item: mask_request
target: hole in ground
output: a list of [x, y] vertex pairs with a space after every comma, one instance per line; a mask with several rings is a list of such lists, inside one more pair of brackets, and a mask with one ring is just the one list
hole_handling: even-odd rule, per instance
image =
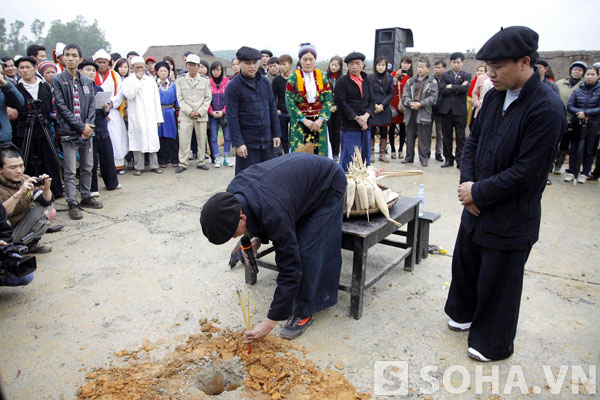
[[206, 362], [197, 373], [197, 387], [207, 395], [214, 396], [221, 394], [225, 391], [233, 391], [240, 387], [243, 383], [245, 377], [243, 365], [238, 357], [229, 360], [216, 362], [212, 359]]

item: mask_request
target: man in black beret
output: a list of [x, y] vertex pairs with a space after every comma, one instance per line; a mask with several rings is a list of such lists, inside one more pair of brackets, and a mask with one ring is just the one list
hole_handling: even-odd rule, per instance
[[560, 100], [547, 85], [542, 84], [539, 73], [534, 67], [537, 56], [538, 34], [526, 27], [511, 27], [502, 30], [489, 39], [477, 54], [477, 58], [488, 63], [488, 74], [494, 86], [486, 95], [482, 107], [464, 147], [461, 162], [461, 172], [458, 199], [464, 207], [454, 250], [452, 265], [452, 280], [445, 308], [450, 319], [448, 327], [456, 331], [470, 330], [468, 340], [468, 356], [480, 361], [501, 360], [513, 354], [523, 281], [524, 267], [532, 246], [538, 239], [541, 214], [541, 198], [560, 135], [566, 124], [564, 111]]
[[268, 49], [264, 49], [260, 51], [261, 55], [260, 59], [261, 61], [261, 68], [259, 68], [259, 73], [266, 76], [268, 72], [269, 58], [273, 57], [273, 53], [269, 50]]
[[548, 70], [549, 66], [548, 62], [546, 60], [542, 59], [538, 59], [535, 64], [539, 72], [541, 81], [548, 86], [559, 96], [560, 96], [559, 88], [558, 88], [557, 84], [549, 80], [546, 76], [546, 71]]
[[271, 159], [275, 156], [274, 149], [280, 146], [280, 128], [275, 99], [269, 80], [258, 73], [258, 61], [261, 57], [260, 51], [243, 45], [236, 54], [236, 58], [240, 61], [240, 73], [230, 81], [225, 92], [227, 108], [227, 116], [230, 132], [232, 146], [236, 147], [236, 156], [235, 171], [236, 175], [241, 171], [249, 166]]
[[257, 250], [261, 242], [272, 241], [278, 270], [277, 285], [266, 319], [244, 334], [248, 341], [259, 340], [268, 334], [278, 321], [288, 320], [281, 332], [282, 337], [290, 339], [300, 336], [313, 321], [313, 314], [336, 304], [341, 266], [341, 246], [342, 218], [346, 179], [344, 172], [337, 163], [327, 158], [303, 153], [291, 153], [247, 168], [234, 178], [224, 193], [218, 193], [210, 198], [202, 208], [200, 220], [204, 234], [212, 244], [223, 244], [233, 237], [250, 234]]

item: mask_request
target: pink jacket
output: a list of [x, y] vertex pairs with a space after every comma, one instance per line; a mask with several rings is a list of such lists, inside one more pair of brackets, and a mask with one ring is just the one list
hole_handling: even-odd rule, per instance
[[222, 111], [226, 113], [225, 95], [225, 91], [226, 87], [230, 81], [227, 77], [223, 77], [220, 87], [218, 89], [217, 87], [213, 79], [214, 78], [210, 78], [210, 83], [212, 95], [212, 99], [211, 104], [208, 110], [209, 115], [212, 116], [214, 111]]
[[473, 105], [475, 108], [474, 117], [476, 117], [478, 113], [481, 106], [481, 90], [483, 86], [483, 84], [488, 77], [487, 73], [486, 73], [477, 77], [477, 79], [474, 88], [472, 92], [472, 97]]

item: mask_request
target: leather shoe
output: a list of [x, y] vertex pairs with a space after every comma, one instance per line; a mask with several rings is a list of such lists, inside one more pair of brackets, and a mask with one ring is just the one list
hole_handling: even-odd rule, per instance
[[441, 168], [444, 168], [453, 167], [454, 164], [453, 161], [445, 161], [441, 166]]
[[412, 163], [415, 161], [410, 159], [405, 158], [405, 159], [400, 162], [403, 164]]
[[205, 164], [199, 164], [198, 166], [197, 164], [197, 169], [205, 170], [209, 170], [209, 167]]
[[436, 154], [435, 157], [436, 160], [442, 162], [444, 161], [443, 157], [440, 155]]
[[175, 169], [175, 173], [180, 173], [185, 171], [186, 169], [186, 168], [182, 166], [179, 166]]

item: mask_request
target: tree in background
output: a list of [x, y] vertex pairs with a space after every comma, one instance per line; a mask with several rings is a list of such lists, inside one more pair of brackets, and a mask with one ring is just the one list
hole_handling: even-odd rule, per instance
[[0, 56], [8, 55], [13, 56], [17, 54], [25, 55], [27, 46], [34, 44], [40, 44], [46, 47], [48, 56], [50, 56], [57, 42], [67, 43], [75, 43], [81, 46], [85, 58], [89, 57], [100, 48], [110, 51], [110, 44], [105, 38], [105, 33], [99, 26], [96, 19], [92, 24], [88, 24], [83, 16], [77, 16], [75, 20], [65, 23], [60, 20], [55, 20], [51, 22], [46, 37], [43, 34], [46, 23], [38, 19], [34, 20], [29, 28], [34, 38], [31, 40], [21, 33], [26, 24], [19, 20], [10, 23], [10, 33], [7, 34], [6, 21], [4, 18], [0, 18]]

